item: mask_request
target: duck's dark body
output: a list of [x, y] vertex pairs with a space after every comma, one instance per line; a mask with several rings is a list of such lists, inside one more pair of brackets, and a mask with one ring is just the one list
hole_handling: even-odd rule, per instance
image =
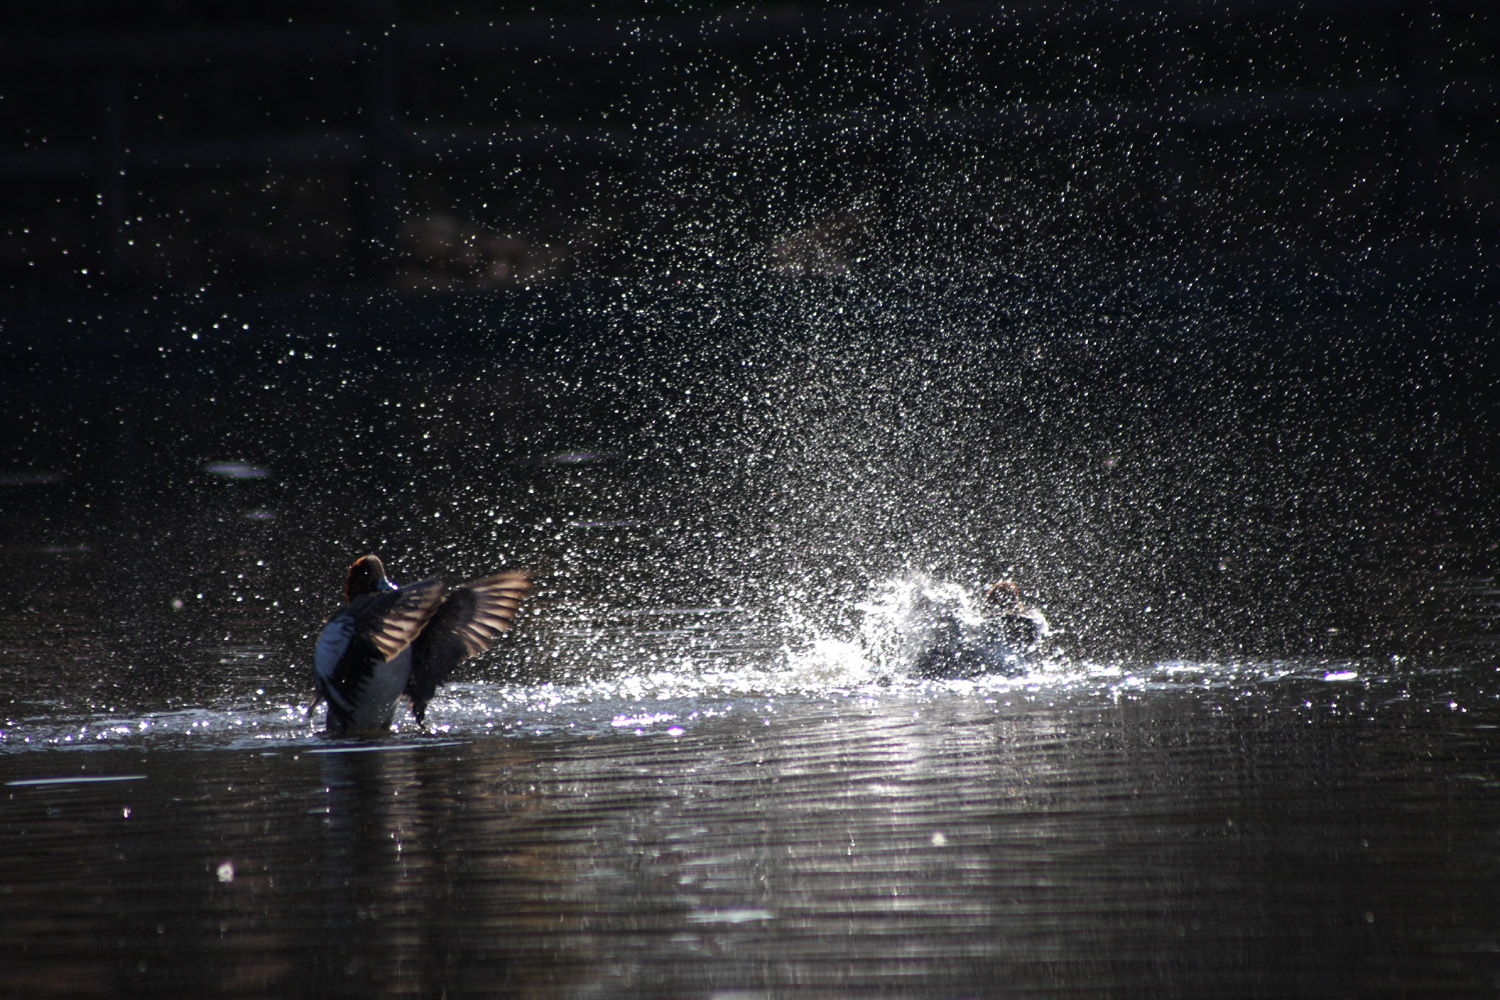
[[399, 588], [386, 578], [378, 557], [364, 556], [351, 566], [346, 594], [349, 603], [328, 619], [318, 639], [314, 677], [319, 697], [327, 702], [327, 730], [332, 734], [384, 731], [390, 727], [401, 695], [410, 697], [415, 718], [424, 722], [426, 706], [439, 686], [464, 657], [486, 650], [502, 631], [509, 629], [518, 606], [531, 589], [528, 575], [516, 570], [469, 582], [450, 591], [434, 578]]
[[1008, 613], [986, 617], [975, 623], [962, 621], [950, 616], [936, 623], [924, 637], [926, 643], [915, 653], [912, 675], [927, 679], [965, 679], [992, 675], [1019, 676], [1029, 671], [1046, 634], [1045, 622], [1032, 615]]
[[1004, 580], [987, 591], [976, 613], [967, 599], [954, 594], [921, 594], [904, 630], [904, 658], [911, 675], [927, 679], [966, 679], [993, 675], [1019, 676], [1032, 670], [1051, 630], [1040, 610], [1024, 606], [1013, 583]]

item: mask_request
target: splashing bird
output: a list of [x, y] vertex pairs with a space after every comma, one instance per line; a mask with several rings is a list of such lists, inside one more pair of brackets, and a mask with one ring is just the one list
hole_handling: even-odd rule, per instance
[[388, 578], [380, 558], [365, 554], [351, 564], [346, 581], [346, 604], [325, 623], [317, 643], [314, 670], [317, 694], [308, 714], [323, 700], [327, 703], [326, 730], [333, 735], [388, 731], [399, 699], [406, 694], [417, 722], [424, 723], [427, 704], [460, 661], [489, 648], [502, 631], [509, 630], [522, 600], [533, 591], [526, 571], [508, 571], [473, 580], [449, 590], [436, 577], [400, 587]]
[[1041, 611], [1026, 604], [1016, 583], [1004, 579], [989, 587], [979, 602], [978, 615], [972, 612], [968, 600], [936, 599], [924, 593], [908, 627], [907, 643], [913, 675], [927, 679], [965, 679], [989, 675], [1021, 676], [1034, 666], [1034, 658], [1052, 631]]
[[985, 622], [988, 641], [995, 646], [1007, 646], [1021, 652], [1030, 652], [1051, 634], [1051, 629], [1041, 610], [1027, 605], [1023, 600], [1016, 582], [1006, 579], [995, 583], [987, 590], [982, 603], [981, 613]]

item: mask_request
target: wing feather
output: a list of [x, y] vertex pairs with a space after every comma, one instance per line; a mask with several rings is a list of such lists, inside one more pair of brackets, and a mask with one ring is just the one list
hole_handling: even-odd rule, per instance
[[440, 580], [430, 579], [411, 584], [392, 593], [376, 595], [376, 599], [356, 612], [356, 620], [359, 628], [376, 649], [383, 660], [388, 662], [413, 642], [443, 605], [444, 587]]
[[471, 581], [452, 590], [413, 643], [413, 667], [405, 692], [412, 698], [414, 713], [419, 721], [423, 719], [426, 705], [438, 687], [464, 658], [486, 651], [502, 632], [512, 629], [514, 618], [522, 602], [534, 590], [527, 571], [507, 571]]

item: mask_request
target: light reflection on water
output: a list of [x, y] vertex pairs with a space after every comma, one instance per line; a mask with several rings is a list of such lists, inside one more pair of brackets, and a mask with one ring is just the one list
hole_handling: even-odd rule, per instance
[[[765, 629], [763, 614], [735, 606], [592, 610], [557, 615], [540, 657], [566, 679], [523, 682], [461, 677], [439, 691], [429, 717], [430, 736], [598, 736], [618, 732], [680, 734], [710, 719], [758, 717], [823, 705], [926, 704], [947, 699], [975, 699], [982, 703], [1093, 706], [1175, 692], [1194, 692], [1218, 710], [1263, 701], [1284, 707], [1323, 702], [1373, 704], [1426, 699], [1443, 709], [1457, 703], [1441, 680], [1458, 669], [1426, 661], [1419, 667], [1397, 655], [1380, 659], [1112, 662], [1076, 659], [1054, 646], [1031, 662], [1025, 674], [961, 680], [920, 680], [907, 675], [900, 653], [911, 605], [890, 599], [912, 588], [903, 581], [876, 586], [856, 635], [793, 638], [795, 631]], [[240, 749], [320, 740], [321, 712], [308, 715], [306, 690], [294, 685], [289, 692], [274, 649], [263, 643], [225, 643], [199, 646], [199, 655], [236, 673], [238, 690], [206, 702], [136, 712], [79, 698], [32, 704], [33, 713], [12, 713], [0, 729], [0, 754], [38, 748], [164, 747]], [[397, 733], [428, 737], [404, 711], [397, 714]], [[1463, 691], [1460, 701], [1489, 697], [1483, 688]]]
[[459, 719], [444, 732], [352, 744], [297, 738], [193, 750], [150, 744], [86, 754], [43, 752], [8, 756], [7, 780], [93, 775], [137, 780], [5, 786], [0, 845], [11, 904], [0, 910], [0, 930], [12, 945], [8, 983], [27, 995], [110, 995], [166, 990], [242, 995], [277, 993], [507, 995], [1161, 995], [1484, 995], [1497, 985], [1494, 832], [1500, 808], [1494, 749], [1446, 714], [1406, 705], [1382, 692], [1341, 703], [1356, 682], [1238, 672], [1200, 691], [1201, 674], [1177, 664], [1111, 697], [1109, 670], [1061, 681], [877, 690], [706, 703], [718, 710], [691, 717], [690, 702], [605, 702], [589, 730], [489, 738]]
[[[512, 649], [556, 672], [508, 679], [481, 664], [433, 701], [426, 733], [405, 722], [385, 740], [330, 741], [304, 713], [305, 681], [253, 609], [209, 623], [185, 652], [160, 645], [120, 657], [85, 626], [58, 646], [12, 622], [7, 641], [35, 664], [61, 664], [56, 698], [22, 690], [28, 710], [8, 714], [0, 744], [0, 937], [10, 943], [6, 985], [27, 996], [204, 995], [890, 996], [1035, 995], [1486, 996], [1500, 985], [1495, 828], [1500, 828], [1500, 679], [1476, 645], [1440, 656], [1216, 661], [1095, 659], [1057, 648], [1021, 676], [918, 682], [900, 672], [901, 581], [873, 588], [845, 631], [739, 604], [601, 606], [563, 596], [530, 611], [528, 644]], [[132, 696], [100, 686], [99, 664], [152, 681]], [[222, 680], [194, 688], [195, 669]]]

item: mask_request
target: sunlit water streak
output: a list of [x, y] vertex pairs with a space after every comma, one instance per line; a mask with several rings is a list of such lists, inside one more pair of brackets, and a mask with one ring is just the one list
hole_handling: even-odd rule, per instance
[[[816, 708], [851, 709], [870, 704], [923, 706], [947, 700], [1084, 708], [1181, 691], [1235, 710], [1303, 710], [1320, 703], [1356, 703], [1366, 710], [1423, 698], [1435, 709], [1464, 710], [1442, 684], [1456, 669], [1404, 662], [1400, 656], [1335, 661], [1295, 660], [1100, 662], [1070, 657], [1055, 646], [1046, 647], [1020, 675], [925, 681], [909, 676], [910, 653], [905, 644], [922, 617], [918, 598], [946, 600], [967, 613], [972, 597], [962, 588], [921, 578], [897, 578], [878, 585], [857, 605], [859, 625], [851, 636], [819, 636], [805, 620], [769, 631], [761, 615], [733, 606], [576, 613], [553, 631], [551, 657], [583, 680], [510, 683], [462, 678], [444, 687], [433, 702], [425, 731], [401, 708], [395, 734], [420, 740], [514, 736], [574, 738], [620, 733], [681, 735], [708, 720], [761, 718]], [[45, 748], [161, 747], [242, 749], [253, 746], [316, 745], [321, 739], [322, 713], [260, 686], [252, 694], [214, 703], [135, 713], [57, 705], [47, 714], [11, 716], [0, 730], [0, 752]], [[221, 663], [263, 664], [268, 656], [266, 646], [246, 644], [204, 648]], [[1465, 692], [1465, 700], [1489, 689]]]
[[[427, 736], [406, 730], [381, 741], [324, 741], [272, 711], [264, 732], [239, 737], [202, 715], [179, 722], [197, 736], [79, 753], [43, 749], [6, 758], [17, 777], [0, 789], [7, 885], [25, 905], [0, 910], [0, 928], [14, 945], [12, 981], [32, 995], [98, 995], [181, 986], [234, 996], [288, 991], [596, 995], [971, 995], [993, 989], [1024, 995], [1484, 995], [1500, 978], [1493, 921], [1492, 821], [1500, 808], [1493, 753], [1435, 699], [1437, 675], [1371, 677], [1357, 664], [1168, 664], [1084, 666], [1002, 681], [825, 688], [809, 693], [733, 697], [737, 679], [682, 695], [682, 677], [635, 676], [569, 689], [462, 684], [443, 704], [449, 722]], [[500, 738], [487, 738], [487, 720], [509, 713]], [[65, 946], [48, 920], [69, 917]], [[1500, 719], [1491, 704], [1468, 723]]]
[[[566, 577], [523, 618], [517, 639], [463, 670], [430, 706], [427, 732], [405, 719], [383, 739], [329, 739], [306, 713], [308, 668], [254, 608], [211, 622], [187, 648], [114, 649], [82, 615], [50, 634], [14, 617], [5, 639], [33, 671], [61, 665], [58, 686], [5, 718], [0, 743], [0, 881], [0, 936], [13, 945], [9, 983], [34, 996], [244, 995], [851, 996], [1387, 995], [1486, 996], [1500, 980], [1493, 912], [1500, 675], [1472, 644], [1434, 656], [1178, 659], [1088, 657], [1069, 644], [1068, 610], [1049, 603], [1060, 641], [1020, 676], [921, 682], [903, 672], [919, 594], [968, 610], [973, 591], [917, 573], [872, 584], [834, 612], [801, 594], [763, 604], [599, 602]], [[158, 636], [177, 635], [181, 611], [167, 609]], [[144, 673], [152, 682], [135, 691], [107, 685]]]

